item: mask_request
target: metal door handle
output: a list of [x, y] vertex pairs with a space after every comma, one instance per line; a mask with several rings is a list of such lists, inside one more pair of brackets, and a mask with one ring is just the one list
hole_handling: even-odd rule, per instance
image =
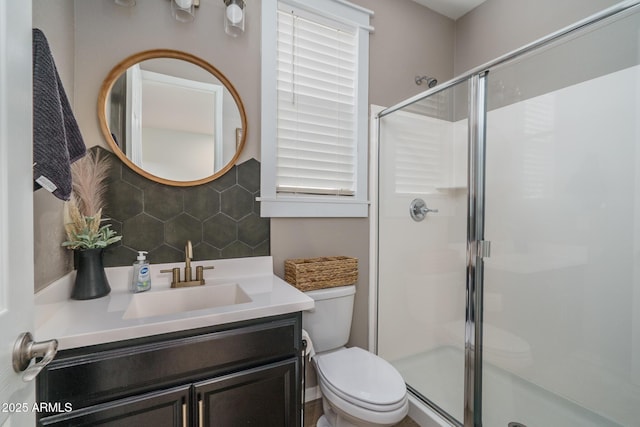
[[[54, 339], [40, 342], [35, 342], [30, 332], [24, 332], [18, 338], [14, 346], [13, 353], [13, 370], [18, 373], [24, 371], [22, 379], [26, 382], [33, 380], [45, 366], [51, 362], [57, 353], [58, 341]], [[42, 358], [40, 361], [29, 366], [31, 359]]]
[[411, 202], [409, 211], [412, 219], [416, 221], [421, 221], [425, 218], [427, 213], [431, 212], [432, 213], [438, 213], [438, 209], [432, 209], [428, 208], [424, 200], [417, 198], [419, 199], [415, 199]]

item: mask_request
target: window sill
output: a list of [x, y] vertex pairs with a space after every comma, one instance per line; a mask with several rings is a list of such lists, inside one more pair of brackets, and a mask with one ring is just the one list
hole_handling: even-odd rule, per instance
[[257, 199], [260, 203], [261, 217], [343, 217], [368, 217], [369, 201], [347, 200], [339, 200], [335, 198], [307, 197], [300, 197], [284, 196], [273, 198], [258, 197]]

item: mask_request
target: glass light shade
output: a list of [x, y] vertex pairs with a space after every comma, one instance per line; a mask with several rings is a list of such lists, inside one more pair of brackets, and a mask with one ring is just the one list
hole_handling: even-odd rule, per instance
[[171, 0], [171, 13], [173, 17], [177, 20], [181, 22], [190, 22], [194, 20], [195, 14], [195, 8], [193, 0]]
[[245, 2], [242, 0], [224, 0], [226, 6], [225, 17], [225, 32], [231, 36], [236, 37], [244, 32], [245, 14]]

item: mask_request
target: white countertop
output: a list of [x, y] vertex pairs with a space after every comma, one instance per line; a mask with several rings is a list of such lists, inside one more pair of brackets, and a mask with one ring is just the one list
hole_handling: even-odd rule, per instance
[[[212, 266], [216, 269], [204, 271], [205, 286], [212, 286], [235, 283], [251, 298], [251, 302], [135, 319], [124, 319], [123, 315], [135, 295], [128, 290], [132, 275], [132, 267], [105, 268], [112, 292], [107, 296], [91, 300], [76, 301], [69, 298], [75, 278], [75, 271], [61, 278], [35, 295], [35, 338], [39, 341], [57, 338], [61, 350], [222, 324], [312, 309], [315, 305], [312, 299], [273, 274], [272, 257], [250, 257], [244, 258], [203, 261], [192, 261], [193, 271], [197, 265]], [[179, 292], [183, 289], [170, 289], [171, 274], [160, 273], [161, 269], [183, 267], [184, 263], [151, 264], [152, 289], [143, 293], [164, 292]]]

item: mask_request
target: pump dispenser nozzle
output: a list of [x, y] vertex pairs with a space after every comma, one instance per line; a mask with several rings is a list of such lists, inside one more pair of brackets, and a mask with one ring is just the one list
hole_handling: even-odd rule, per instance
[[146, 258], [147, 251], [138, 251], [137, 261], [133, 265], [133, 274], [131, 286], [131, 292], [140, 292], [144, 291], [149, 290], [151, 286], [150, 267], [148, 262]]

